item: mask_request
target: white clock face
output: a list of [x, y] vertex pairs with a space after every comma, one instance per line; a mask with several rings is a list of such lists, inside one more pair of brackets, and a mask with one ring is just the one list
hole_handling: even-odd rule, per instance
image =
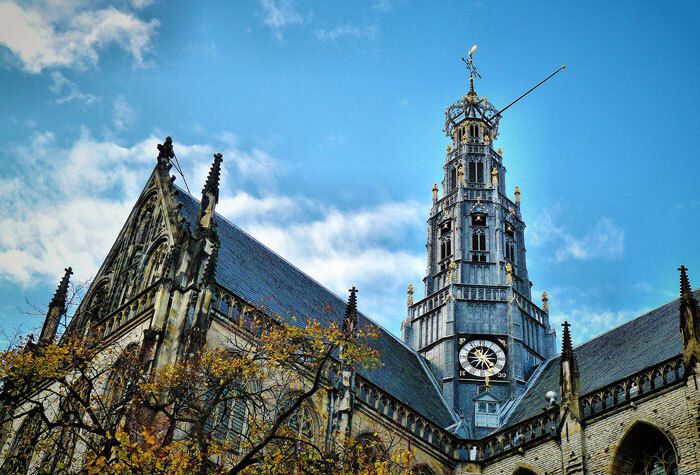
[[459, 361], [463, 369], [470, 374], [480, 378], [493, 377], [502, 372], [506, 364], [506, 354], [502, 347], [493, 341], [482, 339], [476, 339], [468, 342], [460, 349], [459, 356]]

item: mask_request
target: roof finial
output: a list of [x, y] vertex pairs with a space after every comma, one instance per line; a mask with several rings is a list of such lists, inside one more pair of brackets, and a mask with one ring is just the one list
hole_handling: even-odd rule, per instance
[[407, 293], [407, 306], [412, 306], [414, 302], [414, 298], [413, 297], [414, 293], [414, 289], [412, 284], [408, 284]]
[[68, 289], [70, 277], [73, 273], [71, 267], [67, 267], [69, 268], [64, 269], [64, 274], [54, 295], [48, 307], [58, 307], [64, 310], [66, 304]]
[[347, 332], [353, 332], [357, 324], [357, 295], [358, 289], [354, 286], [348, 291], [350, 292], [348, 300], [346, 307], [345, 317], [343, 323], [343, 330]]
[[221, 168], [221, 164], [223, 160], [223, 157], [221, 153], [215, 153], [214, 156], [214, 160], [210, 168], [210, 170], [202, 192], [203, 195], [207, 193], [212, 193], [215, 199], [216, 203], [218, 203], [219, 191], [219, 187]]
[[566, 320], [562, 325], [564, 329], [563, 331], [562, 344], [562, 359], [570, 360], [573, 355], [573, 348], [570, 330], [570, 324]]
[[678, 269], [680, 272], [680, 293], [681, 297], [691, 295], [692, 291], [689, 279], [687, 273], [687, 268], [682, 264]]
[[437, 203], [438, 199], [438, 191], [439, 191], [437, 183], [434, 183], [432, 190], [432, 195], [433, 205], [435, 205]]
[[171, 136], [167, 136], [163, 144], [158, 144], [157, 148], [159, 152], [158, 159], [158, 163], [165, 165], [169, 164], [170, 160], [175, 157], [172, 140]]

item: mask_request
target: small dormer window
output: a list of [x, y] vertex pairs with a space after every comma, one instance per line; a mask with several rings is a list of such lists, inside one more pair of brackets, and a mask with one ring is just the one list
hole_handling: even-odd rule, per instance
[[485, 399], [476, 401], [475, 408], [475, 424], [477, 427], [494, 428], [498, 427], [498, 418], [499, 406], [498, 401], [494, 400], [486, 395]]

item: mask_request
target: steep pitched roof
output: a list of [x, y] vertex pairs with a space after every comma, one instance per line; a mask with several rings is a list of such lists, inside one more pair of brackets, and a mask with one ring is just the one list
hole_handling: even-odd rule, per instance
[[[217, 283], [254, 305], [282, 318], [296, 317], [298, 323], [302, 324], [306, 319], [315, 318], [320, 320], [327, 315], [334, 321], [341, 323], [344, 314], [346, 302], [236, 226], [217, 214], [215, 218], [221, 246], [219, 250], [215, 276]], [[420, 360], [420, 356], [388, 332], [358, 312], [358, 325], [363, 326], [369, 322], [377, 326], [380, 336], [368, 343], [379, 351], [382, 366], [371, 370], [360, 370], [361, 376], [436, 424], [444, 428], [455, 423], [454, 415], [445, 402], [429, 370]], [[198, 215], [199, 201], [182, 191], [178, 197], [183, 205], [180, 211], [193, 227]]]
[[[580, 389], [582, 395], [588, 394], [651, 366], [681, 354], [682, 346], [679, 325], [679, 300], [675, 300], [664, 305], [580, 345], [574, 349], [580, 373]], [[543, 363], [543, 367], [529, 383], [521, 397], [516, 401], [516, 405], [508, 418], [506, 425], [512, 425], [541, 413], [546, 407], [545, 394], [551, 390], [559, 393], [559, 355]], [[700, 297], [700, 290], [695, 290], [696, 298]]]

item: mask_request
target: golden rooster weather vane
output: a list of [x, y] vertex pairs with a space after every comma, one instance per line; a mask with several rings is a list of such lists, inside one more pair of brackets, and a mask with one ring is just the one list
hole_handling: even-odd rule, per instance
[[477, 45], [475, 43], [470, 49], [467, 55], [470, 60], [466, 60], [463, 56], [461, 59], [465, 64], [470, 74], [470, 78], [476, 76], [476, 77], [481, 78], [480, 74], [477, 71], [474, 65], [473, 60], [473, 55], [477, 49]]

